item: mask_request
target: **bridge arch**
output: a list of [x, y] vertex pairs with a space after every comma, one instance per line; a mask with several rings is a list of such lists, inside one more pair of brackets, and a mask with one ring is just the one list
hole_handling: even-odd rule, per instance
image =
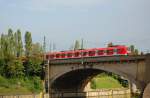
[[[99, 74], [103, 72], [109, 72], [114, 73], [118, 75], [122, 76], [129, 80], [131, 82], [135, 84], [140, 88], [141, 86], [139, 82], [135, 80], [137, 79], [131, 75], [124, 72], [125, 71], [118, 70], [118, 68], [114, 67], [115, 68], [106, 67], [97, 65], [87, 66], [84, 65], [83, 67], [77, 67], [79, 68], [72, 67], [68, 70], [62, 72], [56, 75], [51, 81], [51, 88], [54, 90], [67, 90], [72, 91], [70, 90], [75, 91], [75, 90], [79, 91], [83, 91], [83, 90], [88, 82], [94, 77]], [[81, 66], [83, 65], [78, 65]], [[125, 65], [120, 65], [123, 66]]]

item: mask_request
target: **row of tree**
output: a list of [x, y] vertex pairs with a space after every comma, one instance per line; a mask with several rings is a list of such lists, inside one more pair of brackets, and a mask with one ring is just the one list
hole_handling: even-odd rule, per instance
[[23, 44], [22, 35], [22, 34], [20, 30], [18, 30], [15, 32], [14, 33], [12, 29], [9, 29], [7, 34], [1, 34], [0, 39], [0, 75], [5, 76], [3, 77], [9, 78], [16, 77], [16, 78], [28, 76], [40, 76], [40, 75], [42, 68], [41, 66], [42, 60], [43, 46], [38, 43], [34, 43], [32, 42], [32, 38], [31, 33], [27, 31], [25, 34], [24, 39], [25, 39]]

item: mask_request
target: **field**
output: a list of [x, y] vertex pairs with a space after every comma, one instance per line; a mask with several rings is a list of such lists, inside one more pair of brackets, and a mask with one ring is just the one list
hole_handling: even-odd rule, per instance
[[103, 76], [99, 77], [95, 77], [91, 82], [91, 88], [96, 89], [108, 89], [119, 88], [123, 88], [121, 84], [120, 85], [119, 81], [110, 76]]

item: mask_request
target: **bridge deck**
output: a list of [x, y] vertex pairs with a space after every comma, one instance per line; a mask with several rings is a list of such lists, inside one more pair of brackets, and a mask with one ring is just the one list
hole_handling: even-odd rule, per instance
[[126, 56], [109, 56], [95, 57], [91, 57], [77, 58], [62, 59], [57, 59], [49, 60], [49, 62], [51, 65], [55, 65], [56, 63], [56, 65], [63, 64], [73, 64], [78, 63], [76, 64], [87, 63], [101, 63], [110, 62], [108, 63], [115, 62], [133, 62], [138, 61], [136, 62], [143, 60], [145, 60], [146, 56], [145, 58], [145, 55], [132, 56], [128, 56], [124, 55]]

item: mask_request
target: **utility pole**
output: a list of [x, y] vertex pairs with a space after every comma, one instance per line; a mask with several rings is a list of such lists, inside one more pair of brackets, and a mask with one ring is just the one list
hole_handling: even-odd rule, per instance
[[49, 51], [52, 52], [52, 43], [50, 41], [49, 47]]
[[46, 51], [46, 37], [44, 36], [43, 48], [44, 54]]
[[[50, 60], [48, 60], [47, 62], [48, 70], [47, 68], [47, 73], [48, 75], [47, 74], [48, 78], [47, 76], [48, 80], [48, 98], [50, 98]], [[50, 42], [49, 51], [51, 53], [53, 49], [52, 49], [54, 45]]]
[[42, 71], [42, 84], [44, 88], [41, 94], [41, 97], [44, 98], [45, 86], [45, 70], [46, 72], [45, 67], [45, 60], [46, 46], [46, 37], [44, 35], [43, 44], [43, 58]]
[[48, 65], [48, 74], [47, 72], [48, 76], [48, 98], [50, 98], [50, 79], [49, 81], [50, 77], [50, 72], [49, 71], [50, 65], [50, 61], [49, 59], [47, 63], [48, 63], [47, 67]]
[[81, 40], [81, 57], [82, 61], [81, 63], [83, 66], [84, 61], [83, 60], [83, 37]]
[[84, 47], [83, 45], [84, 43], [83, 42], [83, 37], [81, 40], [81, 47], [82, 51]]

